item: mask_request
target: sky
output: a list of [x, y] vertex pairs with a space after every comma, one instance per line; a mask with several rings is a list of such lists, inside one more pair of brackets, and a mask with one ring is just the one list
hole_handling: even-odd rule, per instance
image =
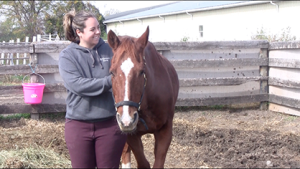
[[122, 12], [137, 9], [141, 8], [154, 6], [163, 4], [175, 2], [176, 1], [89, 1], [99, 9], [100, 13], [104, 15], [106, 11], [108, 11], [112, 9], [117, 10], [120, 12]]
[[[89, 1], [99, 9], [100, 13], [104, 15], [106, 11], [108, 11], [112, 9], [117, 10], [120, 12], [122, 12], [137, 9], [141, 8], [154, 6], [164, 4], [175, 2], [176, 1]], [[1, 20], [1, 15], [0, 18]]]

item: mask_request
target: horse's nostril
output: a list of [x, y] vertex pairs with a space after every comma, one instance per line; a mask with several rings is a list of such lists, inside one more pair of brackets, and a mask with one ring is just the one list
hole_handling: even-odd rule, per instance
[[138, 118], [138, 113], [136, 112], [134, 112], [134, 120], [132, 121], [136, 121]]
[[120, 119], [120, 115], [117, 111], [116, 118], [119, 123], [121, 123], [122, 126], [124, 126], [124, 124]]
[[120, 114], [117, 112], [116, 116], [117, 120], [120, 120]]

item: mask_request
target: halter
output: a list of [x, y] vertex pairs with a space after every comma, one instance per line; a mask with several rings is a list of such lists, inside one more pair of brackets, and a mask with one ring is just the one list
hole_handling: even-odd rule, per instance
[[[143, 90], [139, 103], [138, 103], [131, 101], [123, 101], [116, 103], [114, 97], [113, 93], [112, 91], [112, 96], [114, 100], [115, 104], [115, 109], [117, 113], [117, 108], [121, 106], [125, 106], [124, 105], [136, 107], [138, 110], [138, 114], [140, 111], [141, 103], [144, 95], [145, 89], [147, 82], [146, 74], [144, 73], [143, 72], [144, 78], [144, 85]], [[145, 122], [142, 118], [139, 118], [139, 119], [144, 125], [146, 129], [147, 131], [148, 129], [148, 127]]]
[[138, 113], [140, 110], [140, 108], [143, 97], [145, 90], [147, 80], [146, 75], [147, 74], [143, 73], [144, 77], [144, 86], [140, 101], [141, 102], [137, 103], [132, 101], [123, 101], [116, 103], [115, 101], [115, 108], [117, 112], [117, 109], [118, 107], [126, 105], [131, 106], [138, 108]]

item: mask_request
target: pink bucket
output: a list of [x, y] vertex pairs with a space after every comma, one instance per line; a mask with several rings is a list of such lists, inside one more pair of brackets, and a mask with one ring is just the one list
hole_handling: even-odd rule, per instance
[[[44, 87], [45, 87], [45, 83], [22, 83], [23, 88], [24, 98], [25, 103], [30, 104], [38, 104], [42, 102]], [[42, 76], [41, 77], [44, 79]]]

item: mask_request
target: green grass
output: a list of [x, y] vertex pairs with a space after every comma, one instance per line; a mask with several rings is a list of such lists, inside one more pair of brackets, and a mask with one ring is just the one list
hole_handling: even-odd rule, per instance
[[[15, 74], [17, 75], [6, 75], [0, 76], [0, 85], [2, 86], [6, 86], [17, 85], [22, 84], [23, 80], [23, 79], [25, 75]], [[24, 80], [25, 82], [29, 80], [30, 77], [28, 75]]]
[[[5, 121], [20, 120], [22, 118], [27, 119], [31, 119], [31, 114], [29, 113], [20, 113], [22, 114], [17, 114], [5, 115], [7, 116], [0, 115], [0, 122], [1, 120]], [[65, 113], [46, 113], [44, 114], [40, 114], [40, 118], [38, 119], [42, 120], [46, 120], [55, 121], [65, 119]]]
[[294, 121], [299, 118], [296, 116], [291, 115], [285, 118], [286, 121]]
[[30, 119], [30, 113], [23, 113], [21, 114], [14, 114], [5, 116], [1, 115], [0, 116], [0, 120], [18, 120], [22, 118], [29, 119]]
[[222, 110], [227, 107], [223, 105], [213, 105], [215, 106], [210, 106], [211, 109], [218, 110]]
[[45, 119], [53, 121], [64, 119], [65, 119], [65, 113], [48, 113], [44, 114], [40, 114], [40, 119]]

